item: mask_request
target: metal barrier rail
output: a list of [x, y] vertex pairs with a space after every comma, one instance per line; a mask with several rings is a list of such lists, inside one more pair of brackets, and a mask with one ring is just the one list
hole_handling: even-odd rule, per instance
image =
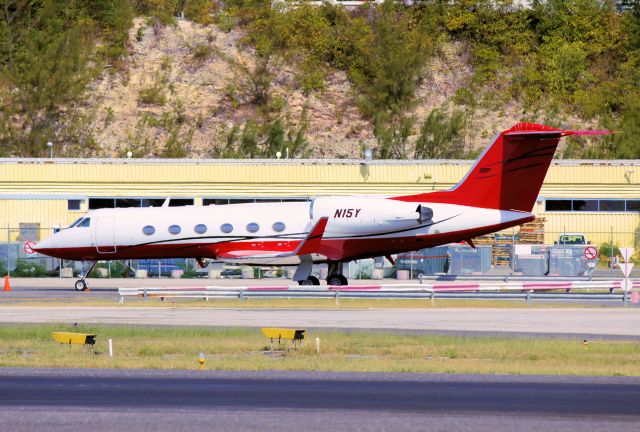
[[[538, 299], [575, 301], [573, 300], [622, 301], [626, 303], [629, 299], [629, 292], [614, 294], [614, 290], [620, 290], [622, 285], [620, 280], [604, 281], [547, 282], [465, 283], [409, 284], [344, 286], [252, 286], [222, 287], [216, 286], [169, 288], [157, 287], [131, 288], [119, 288], [118, 293], [118, 302], [123, 303], [125, 297], [143, 297], [145, 301], [150, 297], [161, 298], [181, 298], [202, 299], [206, 301], [210, 299], [237, 299], [241, 302], [251, 298], [276, 299], [310, 298], [323, 299], [355, 299], [359, 298], [382, 299], [502, 299], [523, 299], [530, 301]], [[539, 293], [553, 290], [565, 290], [565, 293]], [[591, 293], [592, 290], [609, 290], [609, 293]], [[640, 288], [640, 280], [635, 280], [632, 286]]]

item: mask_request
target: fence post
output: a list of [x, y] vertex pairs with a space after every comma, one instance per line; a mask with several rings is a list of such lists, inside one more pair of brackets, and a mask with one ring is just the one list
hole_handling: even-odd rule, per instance
[[10, 276], [10, 232], [10, 228], [8, 224], [7, 227], [7, 276], [11, 277]]
[[339, 303], [339, 292], [340, 291], [336, 290], [335, 295], [335, 300], [337, 306]]
[[148, 295], [147, 288], [144, 288], [143, 295], [143, 296], [145, 303], [148, 299]]
[[239, 299], [240, 303], [243, 303], [244, 299], [244, 291], [245, 290], [241, 289], [239, 295]]
[[526, 293], [526, 301], [529, 306], [531, 305], [531, 291], [527, 290]]

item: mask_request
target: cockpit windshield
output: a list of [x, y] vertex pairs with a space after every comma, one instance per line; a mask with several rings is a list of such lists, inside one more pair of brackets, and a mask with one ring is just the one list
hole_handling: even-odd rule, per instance
[[82, 217], [76, 220], [70, 225], [66, 228], [72, 228], [78, 225], [83, 219]]
[[90, 225], [90, 218], [79, 218], [79, 219], [69, 226], [68, 229], [70, 228], [79, 227], [89, 227]]

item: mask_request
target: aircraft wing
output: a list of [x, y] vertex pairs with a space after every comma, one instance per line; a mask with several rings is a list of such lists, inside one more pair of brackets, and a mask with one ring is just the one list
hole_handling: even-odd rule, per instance
[[312, 254], [317, 252], [328, 221], [328, 217], [323, 217], [317, 222], [302, 241], [298, 245], [296, 249], [284, 252], [280, 251], [271, 251], [251, 249], [229, 251], [219, 255], [217, 258], [224, 259], [244, 259], [267, 258], [280, 258]]

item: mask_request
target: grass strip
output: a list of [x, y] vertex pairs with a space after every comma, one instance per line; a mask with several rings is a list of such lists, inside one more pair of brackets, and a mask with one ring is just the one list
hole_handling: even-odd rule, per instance
[[[75, 328], [65, 325], [7, 325], [0, 328], [0, 367], [142, 368], [147, 369], [197, 369], [199, 352], [206, 354], [206, 369], [233, 370], [292, 370], [390, 372], [428, 372], [457, 373], [640, 376], [640, 343], [631, 341], [591, 340], [586, 349], [580, 339], [555, 339], [516, 337], [467, 337], [421, 334], [407, 334], [361, 331], [308, 331], [305, 341], [297, 350], [269, 351], [270, 343], [257, 328], [215, 328], [118, 326], [82, 326]], [[83, 352], [82, 347], [62, 345], [52, 341], [51, 331], [73, 331], [98, 334], [95, 352]], [[109, 358], [107, 343], [108, 338], [113, 339], [114, 356]], [[320, 338], [320, 353], [316, 352], [315, 337]]]
[[201, 299], [174, 299], [168, 298], [162, 301], [158, 298], [151, 298], [146, 302], [140, 298], [128, 298], [121, 304], [117, 303], [114, 296], [114, 300], [90, 298], [59, 298], [43, 299], [13, 298], [0, 300], [0, 306], [4, 307], [17, 306], [74, 306], [163, 307], [187, 308], [198, 307], [252, 309], [268, 308], [287, 309], [306, 309], [310, 308], [327, 309], [389, 309], [405, 308], [410, 309], [433, 308], [562, 308], [573, 307], [578, 308], [623, 306], [622, 302], [572, 302], [544, 300], [536, 300], [528, 303], [524, 300], [466, 299], [393, 299], [346, 299], [342, 298], [337, 302], [333, 299], [306, 299], [302, 298], [280, 299], [246, 299], [242, 302], [234, 299], [218, 299], [206, 301]]

